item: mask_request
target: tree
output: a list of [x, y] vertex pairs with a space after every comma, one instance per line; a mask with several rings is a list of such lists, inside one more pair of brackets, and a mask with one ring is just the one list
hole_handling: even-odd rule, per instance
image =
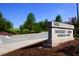
[[34, 14], [33, 13], [29, 13], [27, 16], [27, 18], [23, 25], [20, 25], [20, 30], [23, 31], [23, 29], [28, 29], [31, 33], [36, 32], [47, 31], [48, 28], [47, 27], [48, 20], [46, 19], [43, 21], [36, 23]]
[[44, 30], [47, 31], [48, 29], [48, 19], [45, 19], [44, 24]]
[[64, 22], [68, 24], [74, 25], [74, 36], [79, 36], [79, 19], [76, 18], [76, 17], [72, 17], [68, 19], [70, 20], [68, 22]]
[[24, 26], [22, 25], [21, 24], [19, 29], [22, 30], [24, 29]]
[[56, 22], [62, 22], [61, 15], [57, 15], [55, 21]]
[[12, 29], [13, 27], [13, 26], [12, 22], [11, 22], [7, 20], [6, 25], [7, 25], [7, 29]]
[[3, 16], [1, 12], [0, 13], [0, 19], [4, 17]]
[[47, 31], [48, 29], [48, 20], [46, 18], [44, 21], [40, 21], [39, 23], [39, 27], [40, 26], [42, 31]]
[[3, 17], [2, 13], [0, 11], [0, 31], [6, 31], [11, 28], [13, 28], [13, 27], [12, 23], [4, 18]]
[[74, 25], [76, 25], [77, 22], [77, 18], [76, 17], [73, 17], [69, 18], [69, 24]]
[[39, 23], [35, 23], [37, 24], [34, 24], [33, 29], [35, 33], [38, 33], [42, 31], [40, 25], [39, 27]]
[[33, 13], [29, 13], [25, 22], [23, 26], [25, 27], [23, 28], [30, 29], [28, 30], [32, 31], [33, 26], [35, 23], [35, 17]]
[[39, 24], [41, 30], [44, 31], [44, 22], [42, 21], [40, 21]]

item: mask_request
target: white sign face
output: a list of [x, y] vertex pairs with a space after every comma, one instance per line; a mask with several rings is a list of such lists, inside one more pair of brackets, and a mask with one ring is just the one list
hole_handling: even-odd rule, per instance
[[48, 40], [52, 40], [48, 42], [51, 42], [52, 46], [55, 46], [59, 44], [60, 43], [65, 42], [70, 40], [74, 40], [73, 35], [73, 31], [74, 27], [75, 26], [66, 24], [55, 22], [50, 22], [51, 24], [49, 28], [50, 29], [49, 33], [50, 37]]
[[68, 29], [64, 29], [52, 28], [52, 34], [55, 34], [53, 35], [52, 35], [52, 39], [54, 35], [55, 38], [57, 39], [61, 39], [65, 38], [63, 39], [68, 38], [73, 38], [73, 31]]

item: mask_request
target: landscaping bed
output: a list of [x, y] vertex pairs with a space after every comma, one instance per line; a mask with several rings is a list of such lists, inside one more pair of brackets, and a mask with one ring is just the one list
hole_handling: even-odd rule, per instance
[[19, 49], [16, 50], [3, 55], [4, 56], [78, 56], [79, 54], [79, 40], [71, 40], [73, 41], [69, 41], [58, 45], [58, 46], [51, 48], [46, 48], [42, 46], [47, 43], [45, 43], [42, 45], [32, 47], [34, 46], [30, 47], [32, 46], [28, 47], [27, 47]]

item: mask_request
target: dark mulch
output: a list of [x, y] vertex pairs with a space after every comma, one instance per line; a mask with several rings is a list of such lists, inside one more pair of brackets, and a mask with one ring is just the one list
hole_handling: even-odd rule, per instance
[[30, 48], [32, 47], [26, 48], [28, 47], [25, 48], [16, 50], [3, 55], [4, 56], [78, 56], [79, 54], [79, 40], [71, 40], [73, 41], [69, 41], [58, 45], [58, 46], [51, 48], [45, 48], [40, 46], [38, 47], [34, 47]]

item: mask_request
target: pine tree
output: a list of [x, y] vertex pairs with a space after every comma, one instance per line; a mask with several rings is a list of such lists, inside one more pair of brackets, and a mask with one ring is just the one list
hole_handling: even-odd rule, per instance
[[56, 22], [62, 22], [61, 15], [57, 15], [55, 21]]
[[23, 26], [25, 27], [23, 28], [29, 29], [31, 31], [33, 27], [33, 26], [35, 23], [35, 17], [33, 13], [29, 13], [25, 22]]

